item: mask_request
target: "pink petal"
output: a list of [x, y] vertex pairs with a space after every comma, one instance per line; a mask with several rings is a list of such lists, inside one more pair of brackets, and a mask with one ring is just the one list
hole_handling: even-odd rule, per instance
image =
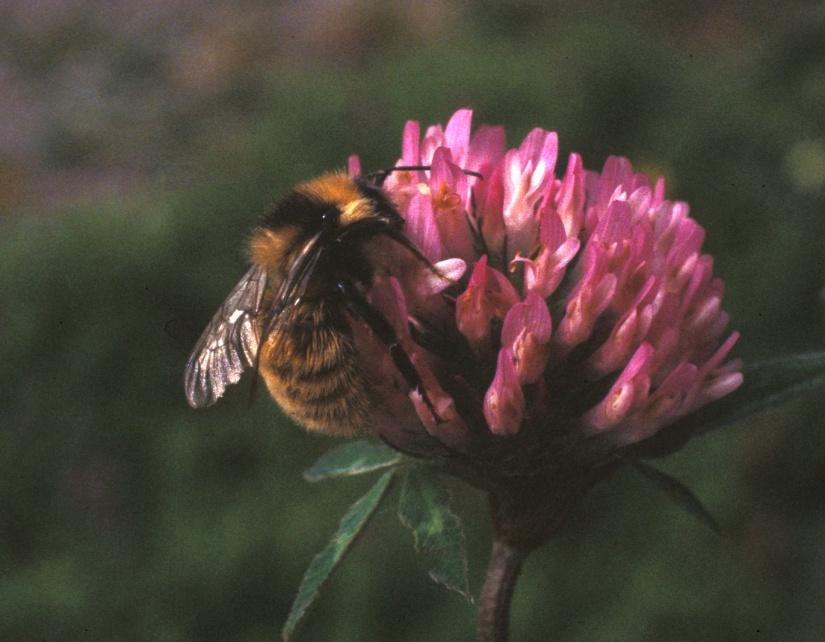
[[500, 255], [503, 249], [506, 233], [503, 215], [503, 164], [497, 164], [489, 176], [485, 176], [485, 181], [477, 181], [474, 190], [476, 206], [477, 227], [487, 248], [496, 255]]
[[597, 205], [603, 208], [607, 207], [612, 199], [617, 189], [626, 190], [629, 182], [633, 175], [632, 166], [630, 162], [627, 158], [614, 156], [609, 156], [604, 165], [598, 182], [597, 193], [594, 194]]
[[450, 160], [450, 152], [447, 148], [441, 147], [435, 151], [432, 162], [431, 177], [429, 183], [433, 210], [442, 241], [448, 255], [462, 258], [469, 261], [475, 257], [466, 209], [469, 198], [469, 189], [466, 175]]
[[733, 372], [723, 374], [710, 380], [705, 386], [702, 391], [702, 402], [709, 402], [717, 400], [733, 392], [741, 386], [744, 381], [744, 375], [740, 372]]
[[489, 336], [489, 325], [491, 317], [486, 305], [485, 296], [488, 278], [487, 271], [487, 258], [485, 254], [476, 262], [466, 289], [458, 298], [456, 302], [456, 323], [460, 332], [470, 341], [471, 345], [479, 345], [485, 343]]
[[504, 219], [507, 235], [508, 254], [513, 255], [517, 253], [528, 254], [532, 248], [537, 235], [538, 221], [534, 210], [535, 198], [528, 198], [529, 185], [532, 174], [523, 172], [517, 150], [510, 150], [504, 158], [505, 171], [503, 175], [504, 181]]
[[435, 125], [427, 128], [421, 147], [421, 163], [424, 165], [430, 165], [436, 149], [440, 147], [444, 146], [444, 133], [441, 125]]
[[[459, 447], [466, 442], [469, 432], [466, 424], [458, 412], [453, 398], [441, 386], [420, 352], [416, 352], [412, 356], [413, 364], [420, 377], [424, 390], [432, 407], [425, 401], [423, 391], [417, 389], [410, 391], [409, 395], [419, 418], [429, 433], [448, 445]], [[438, 419], [432, 415], [435, 410]]]
[[502, 318], [506, 312], [513, 305], [519, 301], [519, 295], [507, 277], [499, 271], [493, 268], [488, 267], [487, 270], [490, 281], [488, 295], [490, 298], [498, 316]]
[[519, 148], [518, 153], [522, 165], [532, 164], [533, 171], [541, 174], [540, 178], [547, 174], [553, 174], [555, 167], [558, 150], [558, 137], [556, 132], [551, 132], [535, 127], [525, 138]]
[[554, 171], [557, 155], [558, 143], [556, 133], [536, 128], [529, 133], [518, 150], [511, 150], [504, 156], [504, 219], [507, 232], [509, 254], [528, 254], [536, 238], [538, 223], [535, 207], [550, 195], [546, 192], [554, 187]]
[[428, 195], [417, 192], [411, 198], [406, 212], [405, 231], [407, 235], [431, 262], [439, 261], [444, 253], [440, 235], [432, 208], [431, 199]]
[[438, 273], [437, 275], [431, 270], [423, 266], [417, 276], [416, 286], [416, 293], [422, 297], [432, 296], [441, 292], [459, 280], [463, 275], [466, 270], [466, 263], [462, 259], [454, 258], [441, 261], [435, 263], [434, 266]]
[[534, 294], [529, 294], [523, 302], [517, 303], [511, 307], [504, 320], [501, 337], [502, 347], [510, 349], [515, 359], [516, 369], [521, 383], [532, 383], [538, 380], [543, 372], [549, 358], [550, 350], [549, 343], [551, 335], [551, 317], [544, 299]]
[[584, 184], [584, 174], [581, 157], [575, 153], [571, 153], [568, 162], [565, 174], [558, 195], [558, 203], [557, 210], [568, 237], [578, 236], [583, 224], [584, 216], [585, 191]]
[[444, 143], [451, 151], [453, 160], [459, 165], [463, 166], [466, 162], [470, 138], [470, 134], [472, 122], [472, 110], [464, 108], [455, 112], [448, 122], [444, 132]]
[[656, 182], [653, 193], [650, 206], [653, 209], [657, 208], [664, 200], [665, 190], [665, 177], [659, 177]]
[[531, 260], [519, 257], [515, 258], [510, 264], [511, 272], [519, 262], [524, 265], [524, 288], [529, 293], [534, 293], [544, 298], [548, 297], [557, 289], [565, 274], [567, 265], [571, 262], [578, 252], [580, 244], [578, 238], [570, 238], [563, 242], [554, 252], [543, 246], [535, 260]]
[[513, 435], [519, 431], [525, 408], [525, 400], [515, 367], [513, 353], [508, 349], [501, 349], [498, 355], [496, 374], [484, 397], [483, 408], [484, 415], [490, 429], [495, 435]]
[[560, 323], [556, 338], [562, 354], [567, 354], [571, 349], [585, 341], [591, 334], [596, 320], [608, 307], [615, 292], [617, 280], [614, 274], [605, 274], [597, 281], [593, 278], [589, 280], [567, 304], [565, 314]]
[[484, 175], [484, 180], [488, 180], [493, 167], [504, 157], [506, 149], [505, 131], [503, 127], [483, 125], [475, 132], [470, 142], [465, 169], [477, 171]]
[[593, 353], [587, 362], [588, 370], [597, 376], [604, 376], [620, 368], [626, 361], [639, 338], [640, 316], [635, 308], [629, 311], [614, 327], [608, 340]]
[[649, 210], [652, 197], [652, 193], [650, 187], [640, 187], [631, 193], [627, 199], [633, 213], [633, 219], [634, 223], [647, 218], [647, 214]]
[[420, 126], [418, 122], [413, 120], [408, 120], [405, 125], [402, 137], [402, 151], [401, 164], [406, 165], [416, 165], [420, 164], [420, 156], [419, 152], [420, 140]]
[[533, 294], [526, 297], [524, 301], [514, 304], [506, 316], [502, 329], [502, 344], [508, 346], [522, 330], [530, 332], [540, 341], [544, 343], [549, 342], [552, 326], [549, 311], [545, 302], [541, 297]]
[[[657, 388], [650, 398], [650, 403], [646, 414], [661, 425], [682, 414], [683, 406], [699, 375], [699, 369], [693, 364], [686, 362], [682, 362], [673, 369]], [[644, 438], [650, 435], [641, 433], [635, 441]]]
[[704, 376], [720, 367], [723, 360], [726, 358], [730, 351], [740, 338], [740, 332], [733, 332], [702, 367], [702, 375]]
[[650, 396], [644, 404], [637, 404], [638, 409], [615, 436], [617, 445], [627, 445], [641, 441], [653, 435], [662, 427], [683, 415], [687, 410], [689, 394], [697, 379], [698, 370], [693, 364], [682, 362], [670, 372], [666, 378]]
[[604, 432], [613, 428], [625, 419], [634, 407], [642, 405], [646, 402], [650, 384], [649, 370], [654, 351], [652, 345], [643, 342], [639, 347], [605, 398], [595, 407], [585, 414], [584, 419], [587, 426], [594, 432]]
[[541, 212], [541, 218], [539, 232], [539, 239], [543, 246], [552, 251], [559, 247], [568, 237], [565, 228], [559, 215], [554, 209], [546, 209]]
[[511, 307], [518, 302], [519, 298], [515, 289], [506, 277], [495, 269], [488, 267], [486, 254], [476, 262], [466, 290], [456, 300], [456, 321], [458, 329], [470, 342], [475, 349], [483, 351], [488, 345], [492, 318], [503, 319]]

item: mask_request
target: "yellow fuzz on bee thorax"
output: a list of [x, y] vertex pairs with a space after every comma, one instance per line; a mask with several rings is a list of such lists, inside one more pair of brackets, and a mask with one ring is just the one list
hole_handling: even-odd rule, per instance
[[369, 200], [362, 196], [353, 180], [345, 174], [339, 173], [327, 174], [299, 185], [296, 190], [318, 201], [332, 203], [341, 211], [340, 225], [345, 226], [374, 215]]
[[362, 198], [348, 203], [341, 208], [340, 224], [343, 226], [349, 225], [357, 221], [374, 216], [372, 207], [368, 199]]
[[354, 181], [344, 173], [328, 173], [300, 184], [296, 187], [296, 191], [302, 193], [319, 202], [326, 202], [334, 204], [340, 208], [353, 201], [361, 199], [361, 195]]
[[267, 228], [260, 228], [255, 231], [249, 243], [249, 254], [253, 263], [262, 267], [270, 274], [275, 274], [283, 268], [290, 252], [294, 249], [296, 241], [300, 235], [300, 230], [297, 226], [291, 225], [274, 230]]

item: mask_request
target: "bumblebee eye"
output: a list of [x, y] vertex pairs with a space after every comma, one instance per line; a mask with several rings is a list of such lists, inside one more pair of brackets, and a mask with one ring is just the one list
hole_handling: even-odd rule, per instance
[[322, 227], [327, 228], [332, 227], [337, 225], [339, 221], [340, 212], [337, 208], [333, 207], [326, 210], [322, 213], [321, 218]]

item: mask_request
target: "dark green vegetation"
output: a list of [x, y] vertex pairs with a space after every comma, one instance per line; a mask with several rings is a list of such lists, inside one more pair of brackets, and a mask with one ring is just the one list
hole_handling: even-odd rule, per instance
[[[203, 102], [144, 125], [147, 138], [165, 136], [145, 154], [147, 182], [124, 197], [42, 208], [17, 204], [0, 223], [0, 639], [270, 640], [278, 636], [306, 565], [327, 542], [347, 508], [376, 481], [377, 475], [307, 485], [300, 473], [334, 443], [292, 428], [263, 395], [249, 407], [247, 385], [236, 386], [217, 407], [196, 413], [185, 405], [181, 382], [183, 363], [199, 333], [243, 270], [243, 236], [272, 198], [297, 181], [342, 164], [355, 151], [369, 169], [395, 161], [404, 119], [443, 123], [457, 106], [474, 106], [477, 121], [506, 124], [511, 145], [536, 124], [559, 131], [563, 154], [574, 148], [596, 169], [611, 152], [626, 155], [643, 170], [668, 176], [670, 198], [685, 199], [708, 232], [706, 246], [727, 286], [726, 305], [743, 337], [735, 352], [746, 359], [825, 348], [825, 133], [822, 123], [825, 15], [788, 4], [775, 13], [749, 5], [750, 15], [737, 15], [735, 6], [709, 4], [690, 15], [674, 3], [637, 3], [626, 13], [595, 6], [570, 15], [543, 3], [468, 4], [460, 15], [446, 5], [432, 24], [386, 10], [360, 10], [348, 33], [303, 40], [300, 20], [293, 50], [284, 45], [283, 24], [267, 27], [283, 49], [272, 69], [231, 73], [218, 102]], [[817, 640], [825, 630], [825, 432], [822, 399], [809, 398], [698, 440], [660, 464], [701, 496], [730, 537], [721, 540], [672, 506], [642, 478], [626, 471], [595, 489], [561, 537], [529, 559], [513, 608], [513, 640], [668, 640]], [[476, 610], [428, 580], [428, 559], [414, 556], [410, 533], [382, 506], [296, 636], [298, 640], [470, 640]], [[121, 143], [116, 127], [99, 136], [55, 133], [42, 151], [47, 168], [80, 166], [96, 144], [104, 163], [116, 163]], [[453, 506], [466, 523], [471, 592], [477, 594], [490, 540], [482, 496], [455, 485]], [[3, 52], [35, 79], [67, 52], [94, 55], [103, 37], [97, 30]], [[123, 83], [141, 87], [169, 71], [133, 41], [103, 49]]]

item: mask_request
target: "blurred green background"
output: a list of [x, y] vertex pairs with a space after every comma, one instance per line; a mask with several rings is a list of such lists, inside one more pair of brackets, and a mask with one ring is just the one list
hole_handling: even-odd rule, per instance
[[[389, 166], [398, 156], [403, 121], [444, 122], [457, 107], [472, 105], [480, 122], [506, 124], [511, 146], [536, 124], [559, 132], [563, 156], [575, 149], [597, 170], [609, 153], [629, 156], [643, 171], [668, 176], [670, 197], [689, 201], [727, 286], [726, 305], [743, 336], [736, 353], [747, 359], [825, 347], [825, 10], [822, 2], [483, 2], [267, 2], [7, 0], [0, 9], [0, 638], [7, 640], [269, 640], [277, 638], [304, 569], [372, 479], [310, 485], [299, 474], [334, 442], [300, 432], [263, 395], [250, 408], [243, 384], [212, 409], [195, 413], [185, 403], [180, 378], [192, 343], [244, 269], [241, 247], [246, 233], [273, 198], [299, 180], [342, 165], [356, 151], [368, 169]], [[531, 558], [515, 597], [513, 640], [820, 640], [825, 634], [825, 401], [811, 397], [694, 442], [661, 465], [693, 487], [731, 535], [719, 540], [628, 471], [593, 491], [564, 535]], [[355, 546], [299, 633], [298, 640], [472, 640], [476, 608], [431, 583], [388, 502]], [[483, 496], [456, 485], [453, 499], [466, 524], [473, 592], [478, 592], [490, 541]]]

